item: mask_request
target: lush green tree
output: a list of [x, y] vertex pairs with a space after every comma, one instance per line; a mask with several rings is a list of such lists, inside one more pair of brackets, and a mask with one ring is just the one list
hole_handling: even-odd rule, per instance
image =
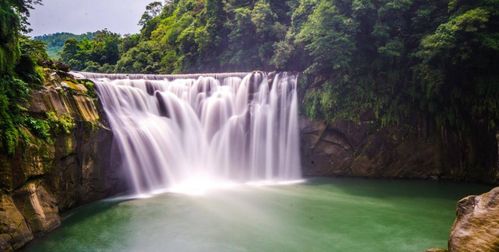
[[115, 65], [120, 58], [121, 55], [120, 48], [122, 41], [120, 34], [113, 33], [107, 30], [103, 30], [95, 33], [93, 39], [84, 39], [80, 41], [74, 38], [69, 39], [65, 43], [61, 53], [61, 59], [70, 66], [73, 70], [90, 71], [98, 71], [113, 72], [115, 67], [109, 67]]
[[[153, 42], [142, 42], [133, 47], [124, 54], [117, 63], [116, 68], [116, 72], [131, 73], [158, 73], [162, 66], [160, 65], [162, 58], [166, 58], [166, 55], [158, 50], [156, 49], [160, 46]], [[167, 69], [169, 73], [173, 70]], [[164, 64], [169, 66], [172, 64]]]
[[62, 61], [76, 69], [83, 69], [84, 67], [83, 62], [80, 61], [85, 59], [78, 59], [77, 56], [79, 52], [80, 49], [78, 43], [79, 43], [76, 39], [72, 38], [73, 39], [68, 39], [64, 44], [61, 54], [61, 59]]
[[5, 73], [12, 69], [20, 54], [18, 42], [19, 36], [19, 31], [21, 27], [20, 18], [18, 8], [23, 6], [19, 3], [15, 3], [15, 4], [11, 1], [1, 1], [0, 4], [0, 73]]
[[159, 15], [161, 12], [163, 8], [163, 4], [160, 2], [156, 2], [158, 1], [150, 3], [146, 6], [146, 10], [141, 17], [138, 24], [143, 27], [155, 17]]
[[70, 39], [74, 39], [78, 41], [85, 39], [92, 40], [96, 33], [89, 32], [84, 34], [78, 35], [70, 33], [63, 32], [61, 33], [56, 33], [47, 35], [43, 35], [34, 37], [35, 40], [41, 41], [45, 43], [47, 47], [47, 52], [49, 57], [53, 59], [59, 59], [65, 42]]
[[[15, 10], [17, 15], [19, 19], [19, 23], [18, 23], [20, 31], [26, 33], [30, 32], [29, 24], [28, 19], [30, 15], [30, 10], [32, 10], [33, 9], [35, 5], [40, 5], [42, 4], [42, 0], [4, 0], [5, 3]], [[17, 25], [12, 28], [17, 29]], [[10, 23], [11, 25], [15, 23]]]

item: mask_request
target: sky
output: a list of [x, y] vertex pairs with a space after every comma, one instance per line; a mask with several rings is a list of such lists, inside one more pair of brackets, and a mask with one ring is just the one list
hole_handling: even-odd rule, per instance
[[30, 21], [33, 32], [29, 34], [34, 36], [59, 32], [69, 32], [79, 34], [96, 31], [106, 28], [111, 31], [123, 34], [132, 33], [136, 33], [141, 29], [137, 24], [147, 4], [155, 0], [42, 0], [43, 5], [37, 5], [31, 13]]

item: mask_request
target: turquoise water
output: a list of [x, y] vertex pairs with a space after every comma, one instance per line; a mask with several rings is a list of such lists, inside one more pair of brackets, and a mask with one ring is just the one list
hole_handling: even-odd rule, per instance
[[455, 207], [457, 200], [467, 195], [487, 192], [491, 187], [479, 185], [417, 181], [398, 181], [351, 179], [314, 179], [303, 184], [267, 187], [243, 186], [213, 192], [200, 196], [166, 193], [152, 198], [128, 200], [106, 200], [82, 207], [68, 214], [61, 228], [29, 245], [24, 251], [50, 252], [67, 251], [277, 251], [421, 251], [433, 247], [446, 247], [449, 230], [455, 217]]

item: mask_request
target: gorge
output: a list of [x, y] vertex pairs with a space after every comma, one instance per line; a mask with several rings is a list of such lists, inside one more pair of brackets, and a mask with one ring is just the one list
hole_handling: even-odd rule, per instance
[[[0, 5], [0, 251], [56, 252], [63, 251], [356, 251], [499, 252], [499, 20], [499, 0], [456, 1], [388, 0], [169, 0], [149, 3], [140, 19], [120, 10], [129, 1], [139, 5], [139, 0], [115, 1], [86, 0], [72, 8], [52, 0], [1, 0]], [[105, 28], [115, 16], [118, 12], [121, 18], [140, 20], [138, 26], [128, 27], [137, 34], [120, 34]], [[55, 33], [43, 35], [35, 30], [48, 24]], [[66, 32], [60, 23], [76, 21]]]
[[[61, 224], [60, 213], [82, 204], [115, 195], [125, 196], [98, 202], [66, 212], [60, 228], [28, 245], [25, 251], [85, 251], [89, 249], [114, 251], [155, 250], [161, 248], [212, 251], [250, 250], [250, 246], [262, 250], [286, 249], [290, 251], [299, 251], [306, 248], [373, 251], [387, 250], [406, 251], [422, 250], [432, 247], [445, 247], [447, 232], [453, 218], [455, 201], [469, 194], [478, 194], [491, 188], [483, 185], [441, 182], [338, 179], [310, 179], [302, 184], [292, 185], [304, 173], [320, 172], [322, 177], [331, 171], [328, 162], [341, 160], [325, 143], [341, 142], [331, 125], [323, 128], [320, 138], [311, 138], [310, 123], [321, 124], [298, 119], [298, 101], [295, 76], [290, 74], [268, 74], [260, 72], [227, 74], [181, 75], [113, 75], [85, 73], [74, 74], [83, 80], [48, 72], [46, 91], [33, 95], [31, 112], [74, 114], [76, 121], [101, 121], [90, 128], [81, 125], [75, 130], [77, 140], [62, 134], [53, 150], [69, 154], [43, 157], [43, 149], [33, 154], [33, 160], [45, 159], [34, 172], [39, 175], [3, 199], [11, 204], [10, 211], [18, 211], [18, 219], [11, 219], [12, 225], [27, 220], [22, 228], [12, 226], [13, 239], [4, 240], [4, 249], [18, 248], [34, 237], [43, 236]], [[276, 233], [295, 241], [285, 244], [266, 237]], [[258, 134], [274, 135], [273, 142], [258, 143]], [[298, 138], [302, 140], [302, 152], [313, 142], [312, 153], [300, 156]], [[208, 147], [210, 143], [216, 146], [225, 135], [229, 134], [221, 148]], [[350, 175], [333, 163], [336, 175]], [[365, 216], [363, 227], [355, 226], [360, 216]], [[126, 237], [127, 243], [115, 244], [119, 236]], [[22, 170], [31, 178], [29, 162]], [[421, 179], [432, 174], [422, 168]], [[326, 163], [307, 164], [307, 162], [326, 159]], [[250, 240], [264, 240], [260, 245], [251, 244]], [[52, 92], [58, 88], [65, 91], [55, 96]], [[241, 150], [241, 142], [253, 147]], [[96, 86], [88, 85], [86, 78], [92, 79]], [[177, 234], [177, 226], [183, 227], [183, 233]], [[289, 158], [296, 158], [294, 163], [285, 163]], [[367, 173], [357, 173], [361, 176], [377, 176]], [[284, 147], [263, 149], [267, 145]], [[94, 91], [98, 100], [88, 95]], [[232, 237], [228, 244], [224, 237]], [[161, 159], [170, 153], [170, 159]], [[299, 166], [302, 157], [304, 168]], [[322, 239], [324, 234], [332, 239]], [[189, 119], [190, 126], [183, 125]], [[218, 228], [211, 229], [215, 222]]]

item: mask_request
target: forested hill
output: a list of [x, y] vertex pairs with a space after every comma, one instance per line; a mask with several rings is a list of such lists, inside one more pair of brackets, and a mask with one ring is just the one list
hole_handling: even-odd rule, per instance
[[92, 41], [68, 41], [62, 54], [62, 59], [76, 70], [108, 72], [161, 73], [267, 70], [294, 70], [302, 72], [307, 79], [306, 112], [309, 116], [332, 119], [342, 117], [358, 117], [363, 111], [371, 110], [385, 126], [413, 116], [430, 117], [438, 124], [462, 129], [470, 122], [480, 122], [495, 129], [499, 115], [499, 76], [496, 71], [499, 67], [499, 0], [466, 1], [462, 0], [380, 0], [259, 0], [255, 1], [239, 0], [175, 0], [164, 3], [156, 2], [149, 5], [140, 22], [143, 26], [140, 34], [121, 37], [105, 30]]
[[78, 35], [71, 33], [63, 32], [59, 32], [61, 33], [47, 34], [43, 35], [34, 37], [35, 40], [41, 41], [45, 43], [47, 47], [47, 52], [49, 57], [57, 60], [60, 56], [60, 52], [61, 52], [65, 42], [70, 39], [74, 39], [78, 41], [81, 41], [85, 39], [90, 40], [94, 38], [96, 32], [90, 32], [83, 34]]

